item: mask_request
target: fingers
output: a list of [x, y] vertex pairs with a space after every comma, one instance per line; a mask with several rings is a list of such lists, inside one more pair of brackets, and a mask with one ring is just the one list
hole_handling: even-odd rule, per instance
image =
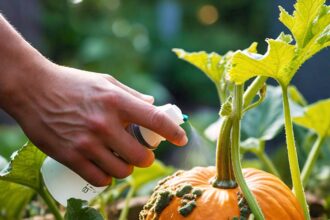
[[154, 106], [150, 104], [143, 102], [140, 100], [133, 97], [126, 96], [126, 97], [121, 98], [121, 115], [123, 115], [124, 119], [150, 129], [159, 134], [165, 138], [169, 141], [179, 146], [182, 146], [186, 144], [188, 140], [185, 132], [180, 126], [175, 123], [163, 112]]
[[76, 152], [71, 152], [73, 153], [66, 152], [67, 159], [63, 161], [62, 162], [76, 173], [80, 175], [81, 177], [91, 184], [98, 187], [103, 186], [110, 185], [112, 181], [112, 178], [98, 167], [92, 162]]
[[114, 84], [115, 85], [119, 87], [132, 95], [142, 100], [151, 104], [154, 102], [154, 97], [152, 96], [143, 94], [123, 84], [110, 75], [104, 74], [107, 80]]
[[113, 151], [120, 156], [123, 160], [129, 164], [139, 167], [146, 167], [150, 166], [153, 162], [155, 158], [154, 153], [150, 150], [143, 146], [135, 139], [122, 127], [115, 128], [117, 129], [104, 130], [100, 134], [104, 144], [108, 149]]
[[92, 161], [101, 169], [107, 174], [110, 176], [120, 179], [125, 178], [130, 175], [133, 171], [133, 166], [127, 163], [118, 157], [113, 154], [110, 149], [106, 148], [106, 147], [99, 143], [99, 141], [95, 141], [95, 144], [91, 146], [85, 146], [85, 147], [81, 149], [80, 153], [84, 155], [85, 157], [90, 159]]

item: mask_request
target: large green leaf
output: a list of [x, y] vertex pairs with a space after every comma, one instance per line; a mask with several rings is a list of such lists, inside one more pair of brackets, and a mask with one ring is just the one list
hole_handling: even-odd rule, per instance
[[27, 204], [31, 199], [35, 192], [30, 188], [18, 184], [0, 180], [0, 220], [8, 220], [21, 219], [24, 211]]
[[136, 167], [133, 172], [132, 175], [127, 178], [128, 182], [137, 190], [142, 186], [147, 183], [149, 183], [149, 182], [171, 174], [174, 170], [172, 167], [165, 166], [164, 164], [157, 160], [149, 167], [147, 168], [140, 168]]
[[289, 85], [290, 81], [300, 67], [305, 61], [324, 48], [330, 45], [330, 7], [324, 4], [325, 0], [298, 0], [295, 6], [295, 10], [292, 17], [284, 9], [280, 7], [281, 12], [280, 19], [289, 29], [295, 38], [296, 44], [291, 44], [290, 35], [281, 34], [277, 39], [271, 39], [267, 40], [268, 46], [267, 52], [262, 56], [242, 51], [238, 51], [233, 55], [232, 62], [232, 67], [228, 73], [228, 78], [237, 84], [241, 84], [252, 77], [259, 76], [264, 76], [271, 77], [275, 79], [284, 86]]
[[[252, 137], [254, 140], [267, 141], [273, 139], [282, 129], [284, 124], [283, 115], [283, 109], [281, 99], [281, 89], [278, 85], [277, 87], [267, 85], [267, 91], [265, 100], [258, 106], [246, 112], [243, 116], [241, 124], [241, 140], [244, 141]], [[218, 134], [220, 130], [221, 118], [218, 121], [210, 125], [205, 131], [206, 137], [212, 141], [214, 141], [218, 138]], [[295, 116], [301, 115], [304, 109], [297, 104], [297, 103], [290, 99], [291, 113]]]
[[202, 71], [215, 83], [219, 83], [222, 77], [224, 69], [224, 65], [220, 65], [220, 61], [222, 60], [222, 56], [214, 52], [213, 52], [209, 54], [204, 51], [198, 52], [194, 52], [190, 53], [185, 51], [181, 49], [173, 49], [173, 50], [179, 58], [184, 60], [192, 64], [198, 68]]
[[330, 136], [330, 99], [326, 99], [326, 100], [319, 101], [313, 104], [308, 106], [304, 109], [304, 113], [302, 116], [296, 117], [293, 118], [293, 121], [297, 124], [304, 127], [312, 130], [317, 133], [320, 137]]
[[103, 217], [96, 209], [89, 207], [87, 202], [79, 199], [70, 198], [68, 201], [67, 211], [64, 217], [65, 220], [101, 220], [105, 219]]
[[318, 16], [322, 7], [326, 0], [298, 0], [294, 6], [295, 10], [292, 16], [287, 13], [281, 6], [280, 9], [280, 20], [292, 33], [299, 46], [302, 47], [310, 40], [312, 36], [311, 27], [314, 21]]
[[301, 54], [303, 61], [309, 58], [323, 48], [330, 45], [329, 31], [330, 27], [330, 10], [329, 6], [325, 5], [324, 6], [325, 0], [298, 0], [294, 7], [296, 8], [292, 16], [287, 13], [281, 6], [280, 9], [280, 21], [290, 30], [294, 37], [297, 43], [297, 48], [304, 48], [304, 53]]
[[[196, 52], [192, 52], [190, 53], [185, 51], [181, 49], [173, 49], [173, 50], [179, 58], [184, 60], [200, 69], [205, 74], [217, 85], [221, 82], [225, 73], [228, 64], [233, 54], [232, 50], [226, 53], [226, 54], [222, 56], [214, 52], [210, 53], [209, 54], [204, 51]], [[249, 48], [243, 51], [245, 51], [251, 53], [256, 53], [257, 51], [257, 43], [252, 43]]]
[[238, 51], [233, 55], [232, 62], [232, 67], [229, 72], [229, 79], [237, 84], [241, 84], [253, 77], [258, 76], [264, 76], [271, 77], [277, 80], [281, 83], [287, 85], [290, 81], [293, 76], [292, 71], [289, 71], [291, 63], [295, 56], [295, 47], [287, 42], [279, 38], [275, 39], [277, 40], [271, 39], [266, 40], [268, 44], [268, 49], [266, 54], [262, 56], [258, 56], [257, 54], [249, 53], [242, 51]]
[[40, 170], [42, 163], [46, 156], [36, 147], [30, 142], [26, 143], [21, 149], [13, 153], [11, 157], [11, 160], [7, 167], [0, 172], [0, 180], [2, 180], [17, 183], [31, 188], [37, 190], [40, 188], [41, 181], [41, 177]]
[[272, 139], [280, 132], [283, 127], [284, 122], [283, 119], [283, 112], [281, 98], [281, 88], [279, 87], [267, 86], [267, 92], [265, 100], [257, 107], [249, 111], [243, 116], [241, 126], [241, 136], [243, 141], [249, 138], [253, 138], [266, 141]]

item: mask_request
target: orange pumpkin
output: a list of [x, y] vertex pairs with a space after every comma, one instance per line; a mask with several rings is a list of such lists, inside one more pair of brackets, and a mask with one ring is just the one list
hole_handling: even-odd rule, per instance
[[[223, 220], [246, 219], [250, 213], [242, 195], [238, 187], [231, 189], [224, 189], [213, 187], [211, 182], [216, 174], [216, 167], [196, 167], [188, 171], [179, 171], [163, 180], [159, 184], [155, 189], [149, 201], [140, 214], [140, 220]], [[245, 179], [250, 189], [255, 196], [267, 220], [304, 220], [303, 211], [298, 201], [289, 188], [278, 178], [266, 172], [259, 170], [250, 168], [248, 169], [243, 169]]]

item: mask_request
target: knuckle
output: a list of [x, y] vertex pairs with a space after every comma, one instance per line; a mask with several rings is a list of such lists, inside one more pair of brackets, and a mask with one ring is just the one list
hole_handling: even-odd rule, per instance
[[100, 132], [100, 131], [102, 132], [108, 129], [106, 128], [108, 127], [105, 119], [103, 119], [103, 117], [98, 116], [94, 116], [87, 119], [88, 128], [92, 131], [96, 132]]
[[93, 145], [93, 141], [88, 137], [86, 136], [82, 136], [78, 138], [77, 138], [73, 144], [74, 149], [79, 152], [88, 153], [91, 149]]
[[166, 120], [166, 117], [164, 113], [157, 109], [151, 113], [150, 121], [152, 125], [153, 125], [155, 129], [159, 129], [163, 127]]
[[114, 77], [108, 74], [102, 74], [104, 78], [105, 78], [109, 81], [111, 82], [115, 82], [116, 80]]
[[109, 91], [106, 95], [106, 102], [109, 106], [113, 108], [114, 107], [120, 106], [119, 105], [121, 100], [120, 94], [118, 92], [114, 91]]

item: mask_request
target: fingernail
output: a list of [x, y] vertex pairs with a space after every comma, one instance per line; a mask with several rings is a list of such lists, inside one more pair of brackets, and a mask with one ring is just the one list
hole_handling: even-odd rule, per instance
[[181, 146], [186, 145], [188, 143], [188, 139], [186, 135], [181, 139], [180, 144]]
[[144, 99], [149, 102], [153, 103], [154, 101], [154, 97], [149, 95], [143, 95], [143, 99]]

